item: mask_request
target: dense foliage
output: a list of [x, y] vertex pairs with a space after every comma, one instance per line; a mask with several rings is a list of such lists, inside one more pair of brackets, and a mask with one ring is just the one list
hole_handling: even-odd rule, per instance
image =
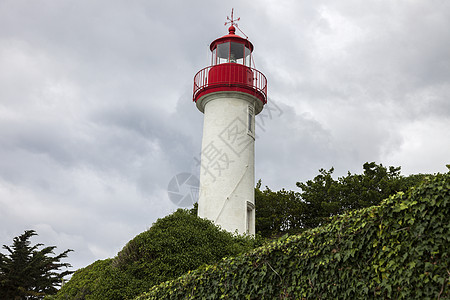
[[104, 260], [98, 260], [90, 265], [75, 272], [69, 282], [64, 285], [55, 297], [46, 297], [46, 299], [68, 299], [72, 300], [91, 299], [123, 299], [132, 298], [135, 294], [134, 288], [139, 292], [139, 285], [142, 283], [134, 278], [132, 276], [113, 267], [113, 259], [106, 259]]
[[236, 236], [220, 229], [210, 221], [199, 218], [191, 211], [180, 210], [155, 222], [150, 229], [138, 235], [127, 244], [118, 254], [115, 258], [96, 262], [89, 266], [76, 272], [68, 283], [64, 285], [55, 299], [131, 299], [155, 285], [167, 280], [175, 278], [204, 264], [216, 262], [226, 256], [233, 256], [252, 249], [257, 245], [257, 241], [248, 237]]
[[450, 299], [450, 252], [450, 173], [427, 177], [419, 186], [411, 188], [405, 193], [401, 192], [386, 199], [379, 205], [352, 211], [332, 218], [331, 222], [294, 236], [285, 237], [238, 257], [225, 259], [217, 264], [203, 267], [187, 274], [175, 280], [166, 282], [154, 287], [147, 293], [140, 296], [138, 300], [159, 299], [326, 299]]
[[70, 271], [64, 271], [60, 272], [60, 268], [67, 268], [71, 265], [67, 263], [60, 263], [61, 259], [66, 258], [68, 253], [73, 250], [67, 250], [56, 256], [51, 256], [54, 252], [55, 246], [50, 246], [39, 249], [44, 244], [38, 244], [31, 246], [30, 238], [38, 234], [33, 230], [27, 230], [21, 235], [13, 239], [13, 244], [10, 246], [3, 245], [9, 254], [0, 253], [0, 299], [41, 299], [47, 295], [55, 294], [62, 281], [65, 276], [70, 274]]
[[351, 174], [349, 171], [347, 175], [334, 180], [332, 176], [335, 169], [332, 168], [328, 171], [321, 169], [315, 178], [304, 183], [297, 182], [300, 192], [282, 190], [275, 192], [266, 187], [264, 191], [260, 190], [261, 183], [259, 182], [255, 191], [256, 213], [256, 232], [265, 237], [280, 236], [286, 233], [295, 234], [307, 229], [316, 227], [324, 223], [329, 217], [343, 213], [347, 211], [377, 205], [384, 199], [400, 191], [404, 192], [421, 181], [425, 175], [412, 175], [405, 177], [400, 174], [400, 167], [384, 167], [373, 162], [363, 164], [363, 174]]

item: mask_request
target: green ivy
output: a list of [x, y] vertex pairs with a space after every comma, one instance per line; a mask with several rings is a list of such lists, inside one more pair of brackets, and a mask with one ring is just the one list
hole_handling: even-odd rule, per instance
[[345, 214], [333, 217], [329, 223], [294, 236], [286, 236], [262, 247], [237, 257], [224, 259], [215, 265], [207, 265], [186, 274], [176, 280], [168, 281], [154, 287], [136, 299], [140, 300], [157, 299], [450, 299], [449, 279], [450, 223], [450, 173], [428, 177], [424, 182], [417, 187], [409, 189], [405, 194], [401, 192], [384, 200], [380, 205], [349, 212]]

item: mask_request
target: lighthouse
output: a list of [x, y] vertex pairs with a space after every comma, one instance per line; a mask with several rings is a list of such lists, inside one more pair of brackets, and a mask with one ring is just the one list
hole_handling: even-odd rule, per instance
[[237, 20], [233, 20], [233, 11], [226, 25], [230, 24], [227, 34], [214, 40], [210, 45], [211, 55], [211, 65], [199, 71], [194, 78], [193, 100], [198, 110], [204, 114], [203, 132], [200, 165], [200, 181], [198, 207], [198, 216], [209, 219], [229, 232], [236, 232], [240, 234], [255, 234], [255, 207], [254, 196], [255, 176], [254, 172], [255, 148], [255, 115], [261, 112], [267, 101], [267, 80], [261, 72], [252, 67], [252, 54], [254, 47], [249, 40], [236, 34]]

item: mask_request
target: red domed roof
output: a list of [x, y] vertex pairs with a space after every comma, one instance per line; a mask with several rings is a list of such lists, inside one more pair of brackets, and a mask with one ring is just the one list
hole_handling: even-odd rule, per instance
[[235, 34], [235, 28], [232, 24], [228, 29], [230, 33], [217, 39], [212, 42], [210, 46], [210, 50], [213, 51], [217, 46], [219, 44], [227, 42], [234, 42], [238, 43], [243, 44], [248, 48], [249, 48], [252, 53], [253, 49], [253, 46], [251, 42], [247, 39]]

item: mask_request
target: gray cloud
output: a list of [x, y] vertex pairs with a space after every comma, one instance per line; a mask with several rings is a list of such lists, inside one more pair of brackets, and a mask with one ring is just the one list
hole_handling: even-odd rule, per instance
[[[1, 1], [0, 6], [0, 204], [0, 242], [7, 245], [25, 229], [37, 229], [40, 242], [74, 250], [69, 259], [77, 269], [98, 259], [112, 256], [132, 237], [150, 226], [157, 219], [176, 209], [167, 196], [167, 183], [178, 173], [199, 171], [194, 159], [200, 153], [203, 116], [191, 101], [192, 79], [197, 71], [209, 64], [209, 42], [227, 33], [223, 24], [231, 4], [214, 1], [173, 2], [67, 1]], [[408, 173], [445, 171], [450, 143], [446, 137], [450, 128], [450, 105], [448, 99], [450, 88], [450, 37], [446, 33], [450, 21], [450, 5], [443, 1], [360, 1], [342, 1], [256, 2], [244, 1], [235, 6], [235, 14], [241, 18], [240, 26], [255, 46], [255, 66], [267, 76], [269, 84], [269, 104], [258, 118], [256, 150], [256, 176], [273, 189], [285, 187], [295, 189], [295, 182], [313, 178], [319, 168], [335, 167], [337, 175], [360, 171], [364, 161], [375, 161], [402, 167]]]

